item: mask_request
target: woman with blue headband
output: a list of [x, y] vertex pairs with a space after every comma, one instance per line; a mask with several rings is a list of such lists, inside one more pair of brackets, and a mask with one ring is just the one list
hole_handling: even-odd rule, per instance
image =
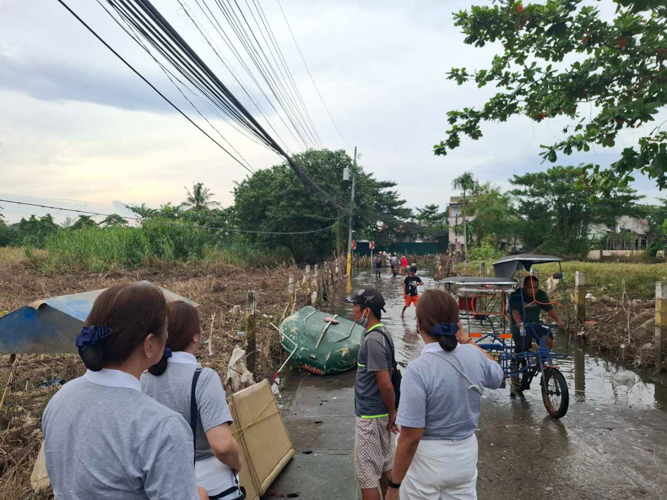
[[57, 500], [103, 499], [108, 500], [204, 500], [209, 496], [196, 485], [192, 436], [190, 429], [181, 416], [141, 392], [140, 375], [163, 357], [167, 333], [167, 307], [162, 291], [153, 285], [145, 283], [113, 285], [98, 296], [76, 342], [79, 354], [87, 369], [85, 375], [67, 383], [57, 392], [48, 404], [42, 419], [47, 471]]
[[501, 367], [470, 339], [460, 327], [457, 304], [451, 295], [441, 290], [431, 289], [424, 293], [416, 306], [417, 328], [425, 344], [421, 356], [408, 364], [401, 384], [401, 401], [396, 422], [400, 427], [394, 464], [389, 479], [389, 487], [386, 500], [398, 499], [405, 500], [473, 500], [477, 498], [476, 489], [478, 446], [475, 433], [478, 424], [483, 390], [500, 388], [504, 375]]

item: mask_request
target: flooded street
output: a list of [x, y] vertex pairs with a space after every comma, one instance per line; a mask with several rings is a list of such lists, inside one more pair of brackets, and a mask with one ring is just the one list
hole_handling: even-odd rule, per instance
[[[570, 393], [570, 406], [567, 414], [561, 421], [549, 417], [542, 402], [539, 380], [534, 381], [524, 400], [510, 400], [508, 388], [485, 392], [478, 436], [480, 449], [478, 492], [481, 499], [587, 498], [594, 499], [667, 498], [667, 386], [595, 355], [562, 334], [556, 338], [555, 349], [570, 356], [558, 363], [566, 378]], [[276, 490], [310, 500], [339, 498], [345, 500], [359, 498], [354, 481], [352, 454], [354, 442], [353, 373], [327, 377], [301, 377], [295, 370], [285, 389], [295, 391], [293, 402], [286, 408], [285, 417], [298, 454], [276, 483]], [[423, 343], [416, 330], [414, 306], [406, 311], [405, 320], [400, 318], [403, 302], [400, 276], [394, 279], [386, 270], [379, 280], [370, 272], [361, 271], [354, 278], [353, 289], [371, 286], [381, 289], [387, 303], [383, 322], [394, 339], [399, 363], [403, 366], [420, 355]], [[324, 309], [349, 316], [350, 308], [343, 303], [344, 290], [339, 290]], [[430, 277], [428, 272], [419, 271], [426, 288], [439, 286]]]

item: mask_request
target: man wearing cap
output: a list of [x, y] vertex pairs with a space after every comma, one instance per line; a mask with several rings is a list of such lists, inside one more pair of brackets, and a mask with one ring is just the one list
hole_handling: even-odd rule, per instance
[[[354, 460], [356, 478], [362, 492], [362, 500], [379, 500], [386, 495], [388, 484], [388, 474], [393, 465], [392, 432], [397, 433], [396, 418], [396, 402], [390, 374], [394, 355], [393, 341], [381, 322], [381, 315], [384, 310], [385, 300], [376, 288], [360, 289], [354, 296], [345, 298], [346, 302], [353, 304], [354, 320], [366, 329], [358, 354], [358, 368], [355, 383], [355, 407], [356, 419]], [[383, 490], [381, 498], [378, 486]]]

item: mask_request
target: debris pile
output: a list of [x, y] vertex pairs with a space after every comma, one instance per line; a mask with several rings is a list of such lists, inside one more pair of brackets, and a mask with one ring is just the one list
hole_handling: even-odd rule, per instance
[[622, 361], [630, 362], [639, 367], [653, 367], [655, 363], [654, 354], [655, 314], [655, 300], [628, 299], [626, 295], [623, 300], [619, 300], [605, 296], [598, 298], [587, 296], [587, 320], [578, 333], [585, 341], [599, 350], [605, 352]]

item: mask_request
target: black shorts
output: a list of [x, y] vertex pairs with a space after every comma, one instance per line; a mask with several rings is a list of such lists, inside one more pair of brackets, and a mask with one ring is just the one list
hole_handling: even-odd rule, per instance
[[520, 335], [520, 329], [516, 326], [511, 326], [511, 331], [513, 338], [515, 347], [514, 349], [515, 353], [520, 353], [528, 351], [532, 346], [533, 341], [543, 337], [546, 335], [551, 336], [551, 331], [548, 327], [538, 324], [529, 324], [525, 326], [525, 336]]

